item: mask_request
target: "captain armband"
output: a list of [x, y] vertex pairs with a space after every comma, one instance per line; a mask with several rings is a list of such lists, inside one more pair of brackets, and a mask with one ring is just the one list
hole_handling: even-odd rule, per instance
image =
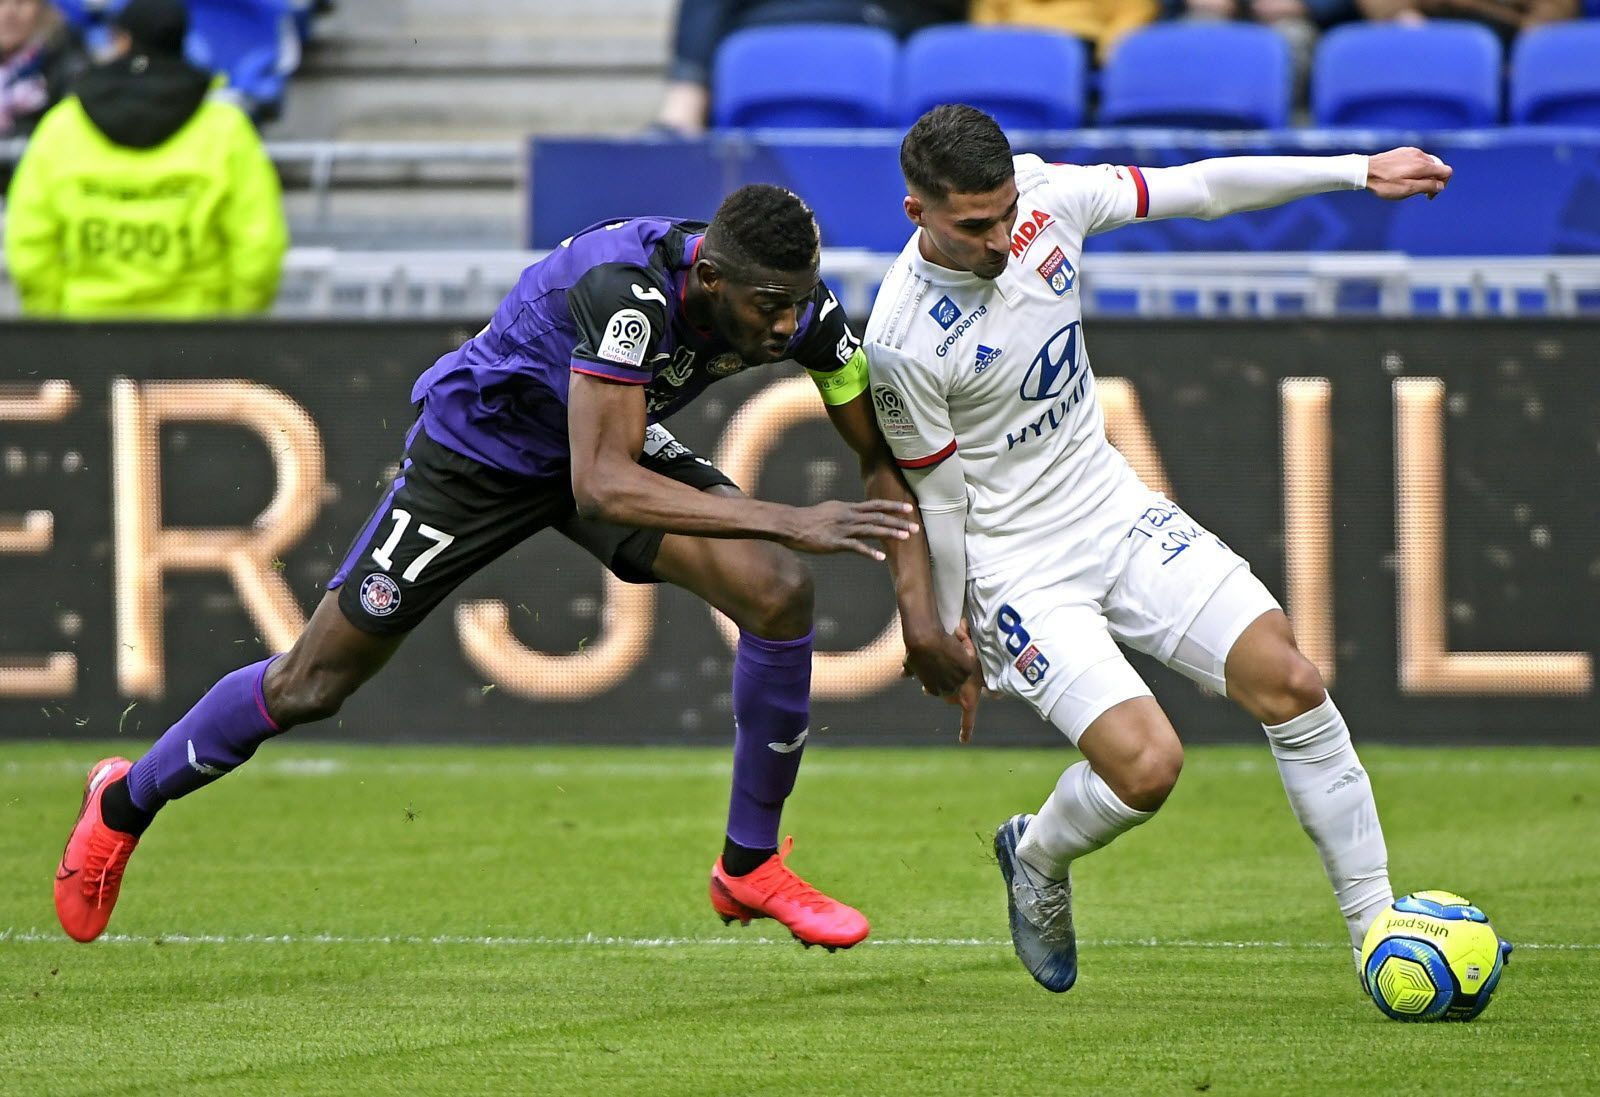
[[863, 350], [857, 348], [845, 364], [835, 370], [829, 371], [807, 370], [816, 384], [826, 405], [837, 406], [847, 404], [866, 392], [869, 386], [869, 375], [867, 358]]

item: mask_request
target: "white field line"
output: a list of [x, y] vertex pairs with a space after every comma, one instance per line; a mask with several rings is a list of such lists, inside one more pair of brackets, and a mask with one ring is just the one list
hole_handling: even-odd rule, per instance
[[[110, 944], [205, 944], [403, 946], [460, 946], [494, 948], [577, 948], [666, 949], [712, 947], [790, 946], [793, 939], [753, 935], [718, 937], [632, 937], [589, 934], [578, 936], [358, 935], [317, 934], [177, 934], [157, 936], [107, 933], [97, 940]], [[1348, 946], [1327, 942], [1241, 941], [1152, 938], [1080, 940], [1083, 947], [1218, 950], [1291, 950], [1302, 951], [1343, 950]], [[876, 947], [984, 948], [1010, 947], [1010, 938], [972, 938], [909, 937], [903, 938], [869, 938], [865, 944]], [[67, 943], [60, 931], [0, 929], [0, 943]], [[1600, 951], [1600, 943], [1541, 943], [1516, 943], [1516, 950]]]
[[[289, 757], [257, 760], [239, 772], [274, 777], [315, 778], [351, 776], [466, 778], [513, 776], [541, 778], [622, 777], [657, 778], [725, 778], [730, 771], [731, 761], [697, 759], [624, 761], [407, 763], [327, 758]], [[1374, 762], [1368, 768], [1379, 775], [1558, 774], [1600, 774], [1600, 754], [1578, 758], [1481, 760], [1456, 758]], [[942, 760], [861, 763], [825, 755], [805, 762], [803, 772], [807, 778], [915, 777], [950, 772], [950, 766]], [[86, 755], [83, 761], [7, 761], [0, 764], [0, 777], [71, 774], [82, 775], [94, 760]], [[1262, 757], [1199, 764], [1194, 769], [1201, 776], [1219, 773], [1276, 773], [1275, 763], [1263, 749]]]

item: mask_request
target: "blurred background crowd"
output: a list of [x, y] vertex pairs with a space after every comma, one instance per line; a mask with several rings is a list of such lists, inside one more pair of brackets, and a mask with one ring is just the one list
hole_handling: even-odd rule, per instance
[[[6, 191], [6, 270], [24, 312], [36, 315], [212, 315], [259, 311], [272, 305], [289, 234], [278, 183], [285, 176], [326, 180], [354, 140], [374, 172], [438, 178], [463, 210], [505, 181], [484, 148], [385, 157], [386, 142], [520, 140], [530, 133], [614, 134], [671, 141], [734, 127], [897, 128], [937, 101], [975, 101], [1012, 129], [1069, 131], [1094, 126], [1179, 126], [1213, 130], [1332, 126], [1428, 130], [1535, 124], [1600, 126], [1600, 0], [680, 0], [127, 0], [0, 0], [0, 184]], [[433, 227], [428, 208], [387, 221], [422, 245], [477, 246], [485, 240]], [[336, 200], [322, 187], [314, 200], [324, 242], [338, 242]], [[361, 213], [388, 200], [371, 193]]]

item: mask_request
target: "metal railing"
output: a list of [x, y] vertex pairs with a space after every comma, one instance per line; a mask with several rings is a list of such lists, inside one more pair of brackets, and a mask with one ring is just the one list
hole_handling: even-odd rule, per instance
[[[1600, 315], [1600, 257], [1531, 257], [1413, 258], [1399, 254], [1105, 254], [1085, 256], [1079, 283], [1085, 312], [1092, 315], [1239, 317], [1371, 315], [1518, 316]], [[543, 253], [506, 251], [397, 253], [296, 249], [290, 256], [276, 313], [286, 316], [488, 315], [526, 267]], [[840, 249], [824, 252], [823, 273], [853, 316], [863, 320], [893, 255]]]
[[[1399, 254], [1285, 254], [1275, 253], [1159, 254], [1093, 253], [1085, 257], [1078, 285], [1086, 314], [1149, 317], [1402, 316], [1600, 316], [1600, 256], [1414, 258]], [[288, 253], [275, 315], [288, 319], [330, 317], [488, 317], [523, 269], [544, 253], [506, 250], [440, 251], [353, 251], [324, 248], [294, 248]], [[823, 273], [854, 317], [864, 319], [893, 255], [842, 249], [824, 252]], [[0, 269], [0, 316], [17, 315], [14, 291]]]

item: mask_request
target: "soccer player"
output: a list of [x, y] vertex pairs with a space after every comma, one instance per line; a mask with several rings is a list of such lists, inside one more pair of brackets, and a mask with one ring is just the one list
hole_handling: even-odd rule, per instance
[[[1221, 158], [1163, 169], [1049, 164], [1032, 155], [1015, 156], [995, 120], [971, 107], [941, 106], [923, 115], [903, 140], [904, 210], [918, 229], [883, 281], [865, 335], [879, 425], [918, 498], [932, 563], [938, 615], [950, 630], [965, 616], [987, 688], [1022, 698], [1083, 752], [1035, 814], [1019, 814], [1000, 826], [993, 843], [1007, 888], [1012, 936], [1019, 958], [1038, 982], [1058, 993], [1072, 987], [1077, 970], [1069, 869], [1074, 861], [1150, 818], [1175, 786], [1183, 758], [1178, 735], [1116, 643], [1137, 649], [1233, 700], [1263, 725], [1293, 810], [1318, 849], [1354, 946], [1391, 897], [1384, 841], [1369, 784], [1342, 717], [1313, 665], [1298, 650], [1285, 613], [1243, 560], [1169, 499], [1146, 487], [1107, 439], [1086, 347], [1076, 286], [1085, 237], [1142, 220], [1185, 216], [1209, 219], [1326, 191], [1367, 189], [1390, 199], [1441, 192], [1452, 169], [1416, 148], [1370, 156]], [[973, 681], [959, 695], [970, 716], [978, 688]]]
[[[786, 189], [752, 184], [728, 196], [709, 225], [649, 217], [593, 226], [526, 270], [485, 329], [423, 373], [411, 393], [421, 415], [408, 434], [402, 469], [345, 555], [304, 632], [289, 651], [227, 674], [137, 762], [111, 757], [91, 767], [81, 811], [55, 874], [56, 912], [71, 937], [88, 942], [105, 930], [131, 853], [157, 811], [243, 765], [264, 741], [295, 726], [328, 718], [393, 656], [405, 637], [462, 581], [532, 534], [554, 527], [627, 582], [669, 581], [702, 597], [741, 627], [733, 670], [734, 764], [726, 843], [710, 874], [711, 904], [724, 921], [774, 917], [808, 946], [850, 947], [868, 934], [862, 914], [812, 887], [788, 868], [777, 838], [782, 807], [794, 784], [808, 732], [813, 636], [810, 574], [791, 551], [926, 557], [910, 495], [877, 431], [866, 393], [866, 362], [835, 297], [818, 278], [820, 236], [810, 208]], [[658, 424], [719, 379], [781, 360], [795, 360], [813, 374], [837, 428], [860, 454], [873, 500], [794, 507], [751, 499]], [[942, 630], [930, 609], [918, 626], [912, 664], [953, 689], [974, 669], [973, 659]], [[900, 584], [913, 600], [931, 605], [926, 564]]]

